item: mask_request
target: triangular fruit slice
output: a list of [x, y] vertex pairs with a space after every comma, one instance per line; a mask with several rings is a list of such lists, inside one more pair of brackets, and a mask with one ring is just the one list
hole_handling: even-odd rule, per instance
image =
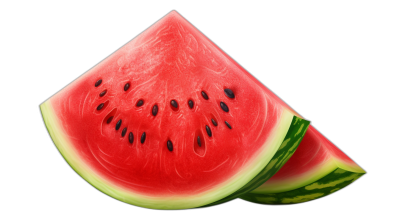
[[73, 169], [94, 187], [115, 198], [128, 203], [149, 208], [166, 209], [185, 209], [224, 202], [255, 189], [280, 169], [297, 147], [307, 129], [309, 122], [299, 118], [272, 93], [264, 91], [262, 85], [177, 13], [173, 11], [107, 58], [49, 99], [40, 106], [46, 126], [56, 146]]
[[291, 204], [309, 201], [315, 199], [328, 195], [345, 187], [356, 180], [366, 172], [314, 128], [310, 126], [305, 135], [297, 150], [289, 160], [275, 175], [262, 185], [255, 190], [240, 197], [248, 201], [264, 204]]

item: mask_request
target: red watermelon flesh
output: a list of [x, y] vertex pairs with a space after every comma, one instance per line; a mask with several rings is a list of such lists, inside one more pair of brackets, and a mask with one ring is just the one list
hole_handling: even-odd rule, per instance
[[[68, 163], [83, 177], [94, 186], [109, 195], [125, 202], [149, 208], [174, 209], [203, 206], [221, 199], [232, 194], [258, 175], [269, 163], [288, 133], [295, 113], [287, 107], [271, 92], [264, 91], [262, 85], [177, 13], [172, 12], [41, 105], [42, 114], [51, 137]], [[276, 162], [287, 161], [281, 156]], [[299, 127], [305, 132], [306, 127]]]

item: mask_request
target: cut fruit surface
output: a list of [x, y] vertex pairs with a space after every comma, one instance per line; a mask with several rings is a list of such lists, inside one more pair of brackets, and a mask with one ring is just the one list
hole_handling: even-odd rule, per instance
[[221, 203], [230, 200], [254, 189], [271, 177], [293, 153], [307, 129], [309, 122], [299, 118], [270, 92], [263, 91], [262, 85], [177, 13], [173, 11], [148, 29], [49, 99], [40, 106], [46, 126], [56, 146], [73, 169], [93, 186], [112, 197], [128, 203], [144, 207], [162, 209], [184, 209]]

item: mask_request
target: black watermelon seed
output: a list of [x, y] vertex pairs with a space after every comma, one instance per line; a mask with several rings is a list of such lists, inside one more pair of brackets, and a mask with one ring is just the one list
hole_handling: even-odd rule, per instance
[[189, 99], [188, 104], [191, 110], [193, 108], [194, 104], [192, 100], [190, 100]]
[[175, 100], [171, 100], [170, 104], [175, 108], [178, 108], [178, 104]]
[[101, 110], [103, 108], [104, 104], [105, 103], [102, 103], [98, 105], [97, 110]]
[[207, 124], [206, 127], [205, 125], [206, 131], [209, 137], [212, 137], [212, 134], [211, 130]]
[[120, 129], [122, 122], [121, 118], [117, 123], [115, 129], [118, 130]]
[[102, 91], [99, 95], [101, 97], [103, 97], [107, 92], [107, 90]]
[[218, 125], [216, 121], [213, 119], [211, 119], [212, 122], [214, 126], [217, 126]]
[[129, 142], [132, 144], [134, 140], [134, 137], [132, 132], [130, 132], [129, 135]]
[[139, 100], [136, 105], [138, 107], [142, 106], [144, 103], [144, 101], [143, 100]]
[[199, 135], [197, 138], [197, 142], [199, 146], [200, 148], [201, 146], [201, 140]]
[[203, 91], [201, 93], [204, 99], [208, 100], [209, 98], [207, 94]]
[[142, 136], [141, 137], [141, 143], [143, 144], [145, 142], [146, 136], [146, 132], [143, 132]]
[[126, 83], [124, 87], [124, 91], [126, 91], [130, 88], [130, 84], [128, 83]]
[[107, 120], [107, 124], [111, 123], [111, 122], [113, 118], [113, 116], [110, 116]]
[[167, 146], [168, 150], [172, 152], [173, 150], [173, 145], [171, 141], [169, 139], [167, 142]]
[[122, 131], [121, 135], [123, 138], [126, 134], [127, 130], [126, 126]]
[[232, 90], [230, 89], [224, 89], [225, 95], [230, 98], [232, 99], [236, 97], [235, 96]]
[[229, 112], [229, 108], [228, 107], [225, 103], [221, 101], [220, 104], [221, 109], [226, 112]]
[[100, 80], [96, 81], [95, 86], [96, 87], [97, 87], [102, 83], [102, 79], [98, 79]]
[[154, 105], [152, 109], [152, 115], [155, 116], [157, 115], [158, 111], [158, 106], [156, 105]]
[[231, 125], [226, 121], [225, 122], [225, 123], [229, 129], [232, 129]]

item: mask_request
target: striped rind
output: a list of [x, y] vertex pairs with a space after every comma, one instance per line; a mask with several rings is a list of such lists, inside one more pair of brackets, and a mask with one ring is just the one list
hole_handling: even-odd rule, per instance
[[283, 108], [279, 121], [273, 128], [272, 134], [261, 148], [260, 153], [239, 172], [228, 180], [222, 183], [210, 190], [193, 195], [185, 196], [157, 197], [137, 193], [123, 187], [115, 184], [97, 172], [84, 162], [77, 153], [77, 149], [68, 141], [68, 137], [60, 124], [51, 104], [51, 99], [50, 99], [39, 106], [47, 129], [54, 143], [68, 164], [84, 179], [93, 186], [102, 192], [114, 198], [127, 203], [143, 207], [158, 209], [183, 209], [203, 206], [215, 202], [232, 194], [256, 177], [267, 165], [278, 150], [290, 128], [293, 118], [293, 113]]
[[280, 146], [278, 150], [274, 156], [265, 168], [255, 177], [251, 181], [234, 193], [222, 199], [202, 207], [212, 206], [227, 202], [247, 193], [252, 191], [257, 188], [264, 183], [276, 173], [290, 158], [294, 153], [302, 140], [309, 126], [310, 122], [301, 118], [294, 116], [290, 128]]
[[277, 193], [253, 193], [247, 194], [241, 197], [241, 199], [261, 204], [293, 204], [305, 202], [316, 199], [321, 197], [326, 196], [343, 188], [347, 186], [356, 180], [360, 177], [366, 173], [357, 173], [345, 170], [340, 168], [336, 168], [336, 169], [317, 181], [297, 189], [285, 192]]
[[324, 177], [338, 168], [333, 158], [329, 158], [317, 166], [314, 167], [306, 172], [299, 175], [294, 176], [283, 179], [284, 180], [274, 181], [272, 179], [264, 183], [259, 187], [250, 193], [264, 194], [273, 193], [278, 193], [293, 190], [312, 183]]

